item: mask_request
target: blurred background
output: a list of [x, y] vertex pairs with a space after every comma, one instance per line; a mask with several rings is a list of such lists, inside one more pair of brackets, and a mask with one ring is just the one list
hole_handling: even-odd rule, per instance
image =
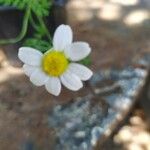
[[[113, 134], [106, 139], [105, 143], [99, 146], [96, 150], [150, 150], [150, 97], [150, 79], [149, 75], [150, 63], [150, 0], [66, 0], [54, 0], [50, 15], [45, 19], [50, 32], [53, 34], [55, 28], [61, 23], [68, 24], [73, 28], [74, 36], [74, 40], [78, 40], [87, 41], [92, 46], [92, 52], [91, 56], [92, 62], [91, 67], [94, 72], [100, 71], [104, 69], [123, 69], [131, 66], [136, 68], [138, 67], [144, 69], [147, 75], [142, 79], [145, 86], [142, 86], [140, 91], [137, 91], [132, 107], [128, 106], [123, 117], [123, 119], [116, 124], [115, 130], [112, 131]], [[21, 68], [22, 64], [17, 58], [18, 48], [21, 46], [22, 42], [18, 42], [17, 44], [7, 45], [0, 45], [0, 134], [0, 150], [56, 150], [48, 144], [54, 135], [54, 133], [49, 131], [49, 127], [47, 124], [47, 117], [50, 109], [57, 103], [61, 104], [70, 102], [73, 97], [81, 97], [86, 95], [90, 92], [86, 88], [77, 93], [69, 92], [65, 89], [63, 91], [61, 95], [57, 98], [50, 95], [42, 88], [38, 88], [33, 86], [23, 72]], [[23, 12], [13, 7], [0, 6], [0, 38], [8, 38], [15, 37], [19, 33], [22, 24]], [[27, 37], [32, 34], [32, 29], [30, 26]], [[35, 142], [39, 146], [33, 146]]]

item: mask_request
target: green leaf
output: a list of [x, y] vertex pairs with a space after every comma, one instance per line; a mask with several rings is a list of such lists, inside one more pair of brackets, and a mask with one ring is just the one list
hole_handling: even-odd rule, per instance
[[50, 0], [34, 0], [32, 5], [32, 9], [36, 15], [41, 16], [41, 17], [44, 16], [48, 16], [49, 14], [50, 7], [52, 3]]
[[27, 39], [26, 39], [23, 45], [26, 46], [32, 47], [42, 52], [43, 53], [44, 53], [48, 50], [52, 48], [51, 47], [49, 43], [43, 40], [38, 39], [34, 38], [29, 38]]
[[37, 24], [35, 28], [35, 32], [34, 37], [41, 39], [41, 38], [45, 36], [45, 31], [41, 25]]
[[84, 65], [87, 66], [91, 65], [92, 61], [91, 63], [91, 59], [90, 56], [87, 56], [87, 57], [80, 61], [79, 62], [79, 63]]
[[31, 2], [31, 10], [37, 15], [42, 17], [47, 16], [49, 15], [49, 11], [52, 4], [52, 0], [0, 0], [0, 4], [5, 5], [11, 6], [15, 6], [17, 8], [22, 10], [26, 9], [26, 8]]

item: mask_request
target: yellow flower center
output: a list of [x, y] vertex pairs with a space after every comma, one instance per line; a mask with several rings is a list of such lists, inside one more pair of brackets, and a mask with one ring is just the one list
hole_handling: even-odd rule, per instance
[[68, 61], [63, 52], [56, 51], [52, 50], [49, 51], [44, 54], [44, 56], [42, 62], [42, 67], [44, 71], [45, 72], [49, 75], [58, 77], [59, 76], [63, 73], [64, 73], [67, 68], [68, 64]]

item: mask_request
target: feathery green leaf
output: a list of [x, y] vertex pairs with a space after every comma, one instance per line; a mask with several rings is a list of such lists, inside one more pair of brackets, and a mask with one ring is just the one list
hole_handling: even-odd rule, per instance
[[48, 50], [51, 49], [50, 43], [47, 42], [47, 41], [35, 38], [29, 38], [25, 40], [24, 45], [25, 46], [27, 46], [35, 48], [43, 53], [44, 53]]
[[31, 2], [31, 10], [37, 15], [42, 17], [47, 16], [49, 15], [49, 11], [52, 4], [52, 1], [50, 0], [0, 0], [0, 4], [2, 4], [8, 6], [13, 6], [17, 8], [22, 10], [26, 9], [27, 5], [29, 5]]

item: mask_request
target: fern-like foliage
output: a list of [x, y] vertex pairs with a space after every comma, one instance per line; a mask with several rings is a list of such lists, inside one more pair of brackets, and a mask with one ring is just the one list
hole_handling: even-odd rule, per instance
[[49, 14], [50, 6], [52, 5], [52, 1], [50, 0], [0, 0], [0, 4], [2, 4], [8, 6], [13, 6], [17, 8], [22, 10], [26, 9], [26, 8], [31, 2], [31, 8], [34, 13], [38, 16], [45, 17], [43, 16], [48, 16]]
[[[49, 14], [52, 3], [52, 0], [0, 0], [0, 5], [11, 6], [15, 7], [18, 9], [25, 11], [25, 12], [30, 11], [28, 18], [23, 18], [29, 21], [33, 28], [33, 33], [31, 38], [27, 38], [23, 41], [25, 41], [23, 45], [33, 47], [38, 49], [44, 53], [46, 50], [50, 49], [51, 43], [51, 38], [48, 30], [44, 22], [44, 17], [48, 16]], [[46, 41], [46, 38], [48, 38], [48, 41]]]
[[43, 53], [44, 53], [52, 47], [50, 45], [48, 41], [47, 43], [47, 41], [35, 38], [29, 38], [25, 40], [24, 45], [25, 46], [33, 47], [34, 48], [42, 52]]
[[91, 65], [92, 61], [91, 63], [91, 58], [92, 57], [88, 56], [87, 57], [80, 61], [78, 62], [80, 63], [86, 66], [87, 66]]

